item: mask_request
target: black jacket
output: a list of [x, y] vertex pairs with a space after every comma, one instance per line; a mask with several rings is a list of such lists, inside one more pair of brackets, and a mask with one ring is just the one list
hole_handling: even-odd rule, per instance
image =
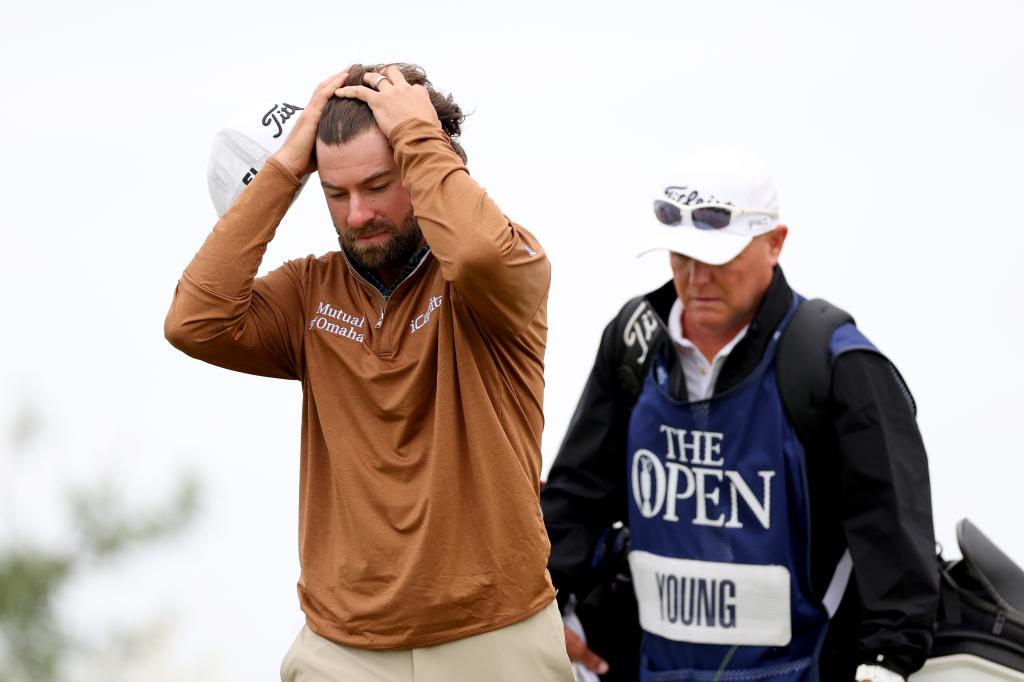
[[[938, 589], [927, 458], [915, 419], [913, 401], [897, 371], [883, 355], [854, 350], [838, 357], [833, 366], [830, 414], [834, 428], [830, 442], [812, 445], [807, 464], [811, 512], [812, 584], [819, 595], [824, 594], [837, 563], [848, 546], [854, 562], [853, 576], [838, 612], [832, 620], [821, 657], [821, 679], [825, 682], [853, 680], [855, 666], [861, 663], [881, 664], [905, 676], [921, 667], [930, 650]], [[623, 345], [621, 314], [604, 329], [598, 355], [540, 499], [552, 547], [549, 569], [563, 605], [570, 593], [582, 600], [594, 586], [592, 556], [599, 538], [611, 524], [628, 520], [625, 470], [626, 437], [632, 402], [618, 367]], [[794, 296], [779, 268], [748, 331], [727, 358], [714, 388], [716, 395], [739, 383], [756, 368], [772, 336], [788, 309]], [[675, 353], [664, 350], [672, 342], [659, 331], [649, 352], [664, 352], [670, 361], [670, 391], [686, 401], [685, 381]], [[647, 300], [664, 322], [676, 297], [672, 281], [647, 295]]]

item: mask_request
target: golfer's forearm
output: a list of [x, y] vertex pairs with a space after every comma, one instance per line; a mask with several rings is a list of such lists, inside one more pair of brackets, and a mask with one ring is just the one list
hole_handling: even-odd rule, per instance
[[228, 298], [244, 298], [248, 296], [268, 244], [301, 185], [299, 180], [271, 158], [228, 212], [222, 217], [185, 271], [189, 279], [207, 290]]
[[[270, 161], [217, 224], [185, 271], [176, 288], [170, 309], [165, 320], [165, 336], [173, 345], [189, 355], [237, 370], [273, 376], [288, 376], [292, 370], [280, 358], [288, 356], [284, 342], [275, 340], [288, 336], [280, 331], [279, 315], [271, 279], [289, 285], [289, 274], [284, 268], [274, 277], [267, 278], [260, 295], [254, 295], [254, 279], [266, 248], [299, 186], [297, 178]], [[295, 286], [278, 286], [283, 291], [290, 292]]]

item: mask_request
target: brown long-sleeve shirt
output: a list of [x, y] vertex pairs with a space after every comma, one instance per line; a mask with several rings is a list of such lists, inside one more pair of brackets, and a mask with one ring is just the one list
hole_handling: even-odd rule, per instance
[[164, 330], [172, 344], [193, 357], [239, 371], [303, 382], [299, 519], [300, 601], [310, 627], [324, 637], [350, 646], [379, 649], [432, 645], [496, 629], [534, 615], [554, 598], [545, 567], [549, 550], [538, 501], [546, 311], [551, 266], [533, 235], [508, 220], [471, 177], [437, 125], [414, 119], [397, 126], [390, 137], [398, 167], [431, 252], [387, 300], [354, 271], [341, 251], [289, 261], [264, 277], [255, 277], [267, 244], [298, 190], [299, 180], [272, 159], [218, 223], [180, 279]]

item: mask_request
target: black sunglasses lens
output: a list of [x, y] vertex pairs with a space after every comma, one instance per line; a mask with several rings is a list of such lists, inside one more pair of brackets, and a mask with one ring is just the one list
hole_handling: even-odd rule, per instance
[[731, 211], [727, 209], [719, 207], [703, 207], [701, 208], [695, 208], [692, 212], [692, 219], [695, 227], [704, 230], [715, 230], [723, 228], [729, 225], [731, 220]]
[[680, 209], [671, 203], [659, 200], [655, 200], [654, 204], [654, 208], [657, 219], [662, 223], [667, 225], [674, 226], [681, 224], [682, 216]]

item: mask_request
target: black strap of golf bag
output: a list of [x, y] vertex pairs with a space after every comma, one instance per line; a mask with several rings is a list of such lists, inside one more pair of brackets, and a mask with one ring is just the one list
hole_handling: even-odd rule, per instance
[[823, 299], [810, 299], [802, 303], [780, 338], [777, 353], [777, 380], [782, 401], [798, 435], [808, 452], [816, 451], [815, 446], [828, 442], [830, 425], [828, 410], [831, 393], [831, 368], [829, 360], [829, 346], [834, 331], [842, 324], [855, 322], [850, 314]]
[[616, 321], [615, 329], [618, 352], [618, 364], [616, 371], [620, 387], [630, 408], [636, 403], [657, 350], [666, 331], [656, 312], [643, 295], [630, 300], [621, 310]]

